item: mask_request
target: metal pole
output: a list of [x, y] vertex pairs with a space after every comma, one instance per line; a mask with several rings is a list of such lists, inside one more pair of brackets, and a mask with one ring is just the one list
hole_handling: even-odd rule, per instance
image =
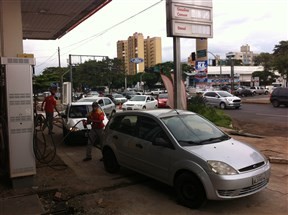
[[69, 61], [70, 75], [71, 89], [71, 103], [73, 100], [73, 81], [72, 72], [72, 68], [71, 55], [69, 55]]
[[173, 49], [174, 57], [173, 55], [174, 61], [174, 81], [173, 85], [174, 97], [174, 108], [178, 109], [182, 109], [185, 107], [181, 107], [181, 79], [182, 81], [181, 69], [180, 62], [181, 64], [180, 51], [180, 38], [178, 37], [173, 37]]
[[231, 64], [231, 94], [233, 94], [234, 90], [234, 59], [230, 58]]
[[220, 82], [222, 82], [222, 60], [221, 59], [219, 60], [220, 64]]

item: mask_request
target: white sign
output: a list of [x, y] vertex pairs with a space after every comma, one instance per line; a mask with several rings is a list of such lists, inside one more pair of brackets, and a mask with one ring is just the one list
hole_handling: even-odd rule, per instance
[[167, 0], [166, 14], [167, 16], [167, 36], [173, 36], [193, 38], [213, 38], [213, 23], [212, 4], [212, 0]]
[[189, 35], [194, 35], [194, 37], [204, 38], [209, 37], [211, 37], [212, 33], [212, 24], [202, 24], [177, 21], [173, 21], [173, 25], [172, 34], [176, 36], [189, 37], [191, 36]]
[[197, 20], [201, 21], [212, 22], [212, 12], [211, 8], [195, 8], [197, 7], [176, 4], [172, 4], [172, 18], [175, 19], [194, 20], [194, 21]]
[[142, 58], [131, 58], [130, 61], [131, 62], [136, 64], [144, 62], [144, 59]]

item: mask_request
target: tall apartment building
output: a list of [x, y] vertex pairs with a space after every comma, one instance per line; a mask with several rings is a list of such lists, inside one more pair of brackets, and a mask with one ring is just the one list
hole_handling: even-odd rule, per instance
[[[128, 37], [128, 40], [121, 40], [117, 41], [117, 58], [122, 60], [125, 66], [125, 70], [128, 75], [133, 75], [140, 72], [144, 72], [145, 67], [151, 67], [159, 63], [162, 63], [162, 52], [161, 39], [160, 37], [156, 37], [144, 39], [143, 33], [137, 33], [137, 32], [132, 35]], [[129, 61], [133, 58], [143, 58], [145, 62], [136, 64]]]
[[253, 58], [260, 54], [253, 53], [253, 51], [250, 51], [250, 47], [247, 43], [246, 45], [242, 45], [240, 48], [240, 52], [230, 52], [226, 54], [226, 56], [229, 55], [233, 54], [234, 55], [234, 59], [239, 60], [241, 60], [244, 66], [248, 66], [248, 65], [252, 66], [254, 65], [254, 61]]

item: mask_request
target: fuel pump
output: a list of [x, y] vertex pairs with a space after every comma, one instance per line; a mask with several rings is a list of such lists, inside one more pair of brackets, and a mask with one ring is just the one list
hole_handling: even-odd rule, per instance
[[36, 174], [36, 166], [33, 151], [33, 134], [34, 130], [33, 109], [33, 92], [32, 87], [33, 67], [35, 64], [35, 58], [29, 58], [1, 57], [0, 59], [1, 65], [0, 82], [0, 126], [1, 168], [7, 170], [8, 175], [12, 180], [13, 185], [25, 176], [32, 176]]

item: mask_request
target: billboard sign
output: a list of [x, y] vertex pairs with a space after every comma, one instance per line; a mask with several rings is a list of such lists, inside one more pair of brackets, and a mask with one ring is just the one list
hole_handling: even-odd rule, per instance
[[204, 61], [196, 61], [195, 68], [195, 73], [196, 71], [195, 78], [196, 82], [207, 82], [208, 80], [207, 72], [208, 68], [208, 61], [206, 60]]
[[180, 0], [167, 0], [166, 12], [167, 20], [167, 36], [175, 36], [193, 38], [209, 38], [213, 37], [213, 23], [212, 4], [212, 0]]

